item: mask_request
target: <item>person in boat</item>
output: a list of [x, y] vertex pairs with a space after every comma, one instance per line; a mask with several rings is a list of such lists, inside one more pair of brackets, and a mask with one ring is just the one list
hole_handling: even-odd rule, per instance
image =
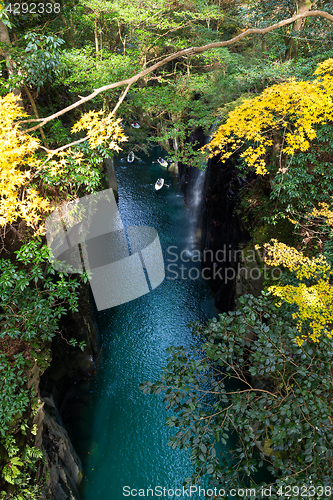
[[164, 159], [160, 157], [157, 160], [158, 163], [163, 167], [167, 167], [168, 165], [167, 161]]
[[163, 184], [163, 180], [164, 179], [160, 178], [156, 181], [157, 186], [162, 186]]
[[135, 156], [133, 152], [132, 151], [128, 154], [127, 159], [127, 160], [129, 163], [133, 163], [133, 162], [135, 158]]

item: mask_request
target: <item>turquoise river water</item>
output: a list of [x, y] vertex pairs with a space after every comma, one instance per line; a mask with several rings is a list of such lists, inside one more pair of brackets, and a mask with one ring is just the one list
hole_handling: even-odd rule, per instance
[[[119, 209], [124, 226], [147, 226], [155, 228], [158, 232], [165, 260], [166, 277], [161, 285], [149, 293], [131, 302], [98, 313], [97, 318], [101, 338], [102, 352], [98, 362], [97, 376], [90, 389], [91, 394], [89, 407], [85, 411], [85, 425], [89, 430], [89, 440], [77, 444], [84, 465], [85, 475], [81, 491], [83, 500], [120, 500], [126, 498], [125, 491], [159, 487], [181, 488], [183, 481], [192, 472], [187, 453], [183, 450], [173, 450], [166, 445], [173, 431], [164, 425], [167, 414], [160, 396], [143, 395], [138, 386], [144, 380], [158, 380], [168, 355], [166, 349], [171, 346], [190, 346], [194, 343], [188, 323], [195, 320], [205, 321], [217, 313], [209, 286], [202, 278], [196, 279], [199, 273], [194, 268], [200, 269], [200, 263], [186, 263], [179, 261], [168, 269], [168, 265], [177, 258], [169, 252], [178, 254], [186, 248], [191, 237], [189, 230], [190, 207], [185, 207], [184, 200], [176, 179], [154, 161], [160, 152], [157, 148], [153, 157], [138, 159], [131, 166], [123, 159], [116, 160], [116, 171], [119, 190]], [[169, 186], [155, 192], [154, 184], [158, 177], [163, 177]], [[181, 272], [179, 267], [182, 263], [187, 268]], [[110, 287], [118, 285], [110, 282]]]

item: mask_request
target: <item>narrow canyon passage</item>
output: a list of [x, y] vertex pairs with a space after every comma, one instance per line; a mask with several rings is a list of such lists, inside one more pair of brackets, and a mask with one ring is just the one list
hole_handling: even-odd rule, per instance
[[[197, 320], [204, 321], [217, 313], [209, 286], [200, 276], [200, 262], [193, 262], [185, 251], [190, 243], [193, 248], [193, 239], [189, 232], [188, 222], [191, 207], [186, 207], [176, 179], [154, 162], [161, 152], [156, 148], [153, 156], [140, 159], [129, 165], [123, 158], [115, 161], [119, 192], [119, 209], [124, 226], [147, 226], [155, 228], [158, 232], [164, 256], [166, 275], [164, 282], [153, 291], [133, 301], [98, 313], [98, 323], [102, 344], [102, 353], [99, 360], [96, 380], [93, 384], [91, 405], [84, 415], [85, 427], [91, 433], [88, 440], [73, 429], [74, 442], [81, 454], [85, 470], [82, 492], [83, 500], [121, 500], [129, 489], [145, 489], [152, 487], [181, 488], [184, 479], [192, 473], [187, 454], [184, 450], [173, 450], [166, 445], [173, 430], [164, 425], [168, 414], [164, 408], [162, 397], [147, 396], [138, 390], [139, 383], [147, 379], [158, 380], [168, 356], [166, 349], [171, 346], [191, 346], [194, 341], [188, 323]], [[163, 177], [169, 186], [155, 192], [154, 183], [158, 177]], [[110, 282], [110, 287], [118, 285]]]

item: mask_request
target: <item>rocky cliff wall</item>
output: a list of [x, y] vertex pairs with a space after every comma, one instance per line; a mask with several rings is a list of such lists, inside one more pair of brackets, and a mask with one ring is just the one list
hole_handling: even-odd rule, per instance
[[[49, 480], [44, 492], [44, 498], [48, 500], [80, 500], [78, 488], [83, 476], [83, 472], [81, 462], [72, 444], [64, 423], [64, 419], [73, 401], [77, 404], [82, 396], [81, 384], [89, 383], [90, 378], [95, 374], [95, 365], [99, 350], [99, 343], [98, 332], [93, 315], [89, 295], [89, 284], [81, 286], [79, 294], [79, 308], [78, 312], [67, 314], [60, 322], [59, 326], [61, 335], [54, 338], [52, 349], [52, 360], [50, 366], [42, 376], [38, 385], [38, 389], [42, 402], [42, 406], [35, 418], [40, 432], [36, 437], [36, 445], [45, 451], [47, 459], [46, 470], [49, 474]], [[86, 345], [83, 351], [70, 345], [65, 341], [73, 337], [80, 342], [84, 341]]]
[[[242, 194], [242, 188], [251, 185], [255, 182], [255, 173], [242, 177], [234, 161], [230, 159], [224, 163], [219, 161], [219, 157], [213, 157], [208, 164], [205, 181], [205, 202], [203, 210], [202, 247], [202, 253], [203, 257], [202, 268], [209, 268], [212, 289], [215, 293], [215, 305], [222, 313], [236, 308], [240, 296], [245, 294], [260, 295], [263, 288], [263, 276], [259, 273], [263, 263], [258, 261], [258, 255], [251, 246], [249, 228], [244, 227], [243, 218], [239, 208]], [[206, 277], [209, 272], [205, 272]]]

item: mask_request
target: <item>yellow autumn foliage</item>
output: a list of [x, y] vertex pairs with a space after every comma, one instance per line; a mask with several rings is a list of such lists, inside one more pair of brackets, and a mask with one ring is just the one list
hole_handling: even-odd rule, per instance
[[315, 217], [313, 218], [324, 220], [327, 225], [332, 227], [333, 225], [333, 212], [329, 209], [329, 205], [326, 203], [319, 203], [319, 208], [314, 208], [310, 214], [309, 213], [309, 217]]
[[295, 340], [300, 346], [305, 340], [310, 339], [315, 342], [319, 342], [319, 337], [324, 334], [331, 338], [333, 337], [332, 323], [333, 313], [333, 287], [330, 282], [333, 272], [323, 255], [312, 259], [307, 257], [301, 252], [274, 239], [269, 243], [264, 244], [265, 252], [265, 264], [272, 266], [282, 266], [295, 273], [298, 283], [294, 285], [289, 284], [268, 287], [271, 293], [289, 303], [297, 306], [297, 310], [292, 316], [296, 320], [299, 335]]
[[27, 116], [17, 105], [18, 98], [11, 93], [2, 98], [0, 96], [0, 141], [0, 227], [13, 222], [20, 217], [30, 226], [35, 225], [39, 221], [41, 211], [49, 210], [49, 202], [41, 197], [36, 190], [28, 186], [32, 169], [38, 167], [38, 160], [34, 158], [33, 154], [39, 146], [39, 140], [21, 132], [19, 124], [15, 121], [21, 117]]
[[122, 119], [115, 119], [111, 113], [103, 117], [103, 111], [90, 111], [84, 115], [81, 118], [72, 128], [72, 133], [83, 130], [87, 130], [88, 141], [91, 148], [93, 149], [102, 144], [108, 143], [108, 147], [119, 152], [121, 149], [117, 143], [127, 141], [127, 137], [123, 134], [123, 130], [120, 124]]
[[241, 154], [247, 165], [255, 168], [257, 174], [264, 174], [268, 173], [265, 157], [273, 145], [273, 134], [279, 134], [280, 149], [278, 154], [292, 156], [298, 151], [305, 151], [309, 149], [311, 141], [316, 138], [316, 125], [321, 124], [333, 119], [333, 59], [328, 59], [319, 65], [314, 74], [318, 77], [313, 81], [297, 81], [293, 79], [281, 84], [274, 85], [264, 90], [261, 95], [249, 99], [229, 113], [227, 121], [219, 127], [208, 146], [211, 156], [221, 153], [221, 159], [224, 161], [245, 145], [245, 149]]
[[[51, 153], [42, 160], [37, 158], [34, 154], [39, 147], [39, 140], [23, 132], [18, 120], [28, 115], [17, 105], [18, 99], [12, 93], [0, 98], [0, 227], [10, 224], [20, 218], [25, 221], [28, 226], [37, 227], [43, 214], [51, 209], [49, 201], [41, 196], [36, 189], [30, 185], [40, 169], [47, 166], [52, 175], [60, 175], [70, 160], [79, 165], [84, 160], [82, 152], [75, 151], [69, 148], [65, 151], [60, 152], [55, 155]], [[116, 119], [111, 115], [103, 116], [103, 112], [89, 111], [73, 127], [72, 132], [88, 130], [88, 140], [91, 148], [95, 148], [99, 145], [106, 144], [112, 150], [120, 151], [119, 143], [127, 140], [120, 125], [120, 119]]]

